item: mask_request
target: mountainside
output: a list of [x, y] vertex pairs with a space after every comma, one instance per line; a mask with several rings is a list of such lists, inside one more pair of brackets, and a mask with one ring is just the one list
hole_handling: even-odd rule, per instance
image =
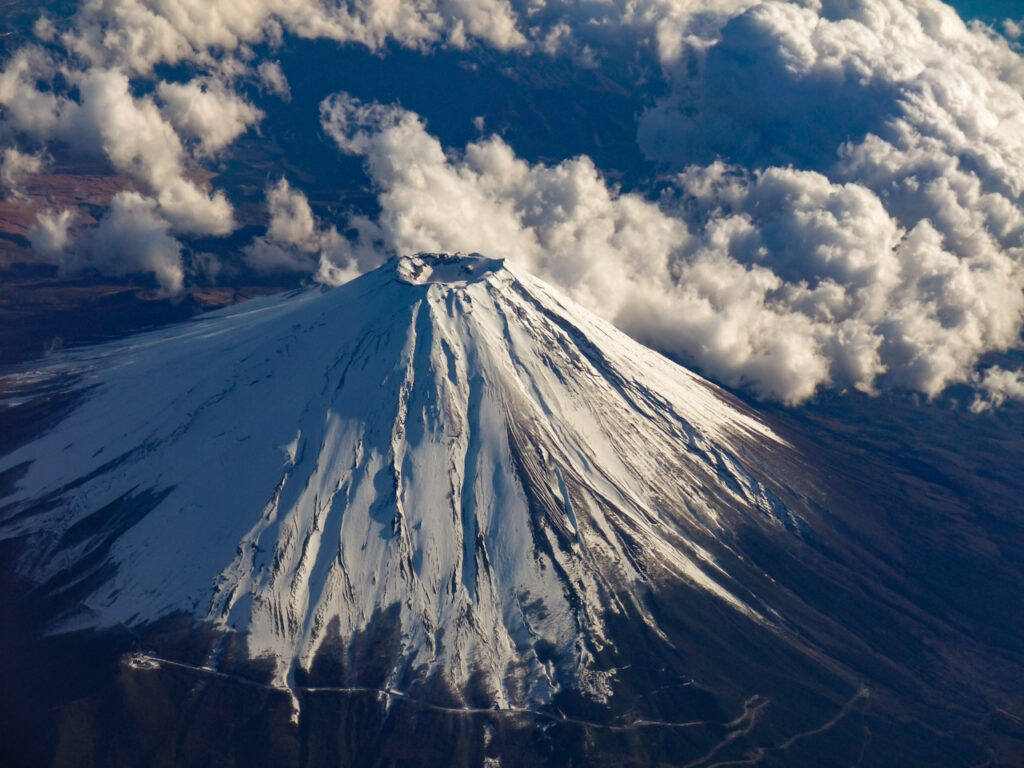
[[779, 437], [709, 384], [649, 351], [539, 284], [482, 257], [421, 256], [397, 261], [343, 289], [263, 303], [105, 350], [98, 358], [73, 360], [88, 367], [75, 386], [89, 392], [80, 408], [56, 430], [4, 459], [2, 470], [25, 469], [7, 503], [6, 535], [44, 531], [48, 537], [28, 571], [41, 581], [79, 590], [88, 612], [75, 620], [90, 624], [139, 623], [182, 609], [247, 634], [250, 654], [277, 660], [275, 682], [286, 686], [294, 665], [307, 666], [333, 620], [343, 638], [365, 629], [373, 618], [396, 606], [403, 663], [391, 672], [392, 683], [410, 668], [442, 666], [458, 691], [474, 673], [483, 676], [502, 705], [547, 702], [565, 679], [600, 694], [601, 678], [591, 676], [591, 653], [607, 643], [603, 612], [621, 612], [623, 601], [645, 614], [638, 586], [661, 575], [688, 581], [757, 621], [766, 622], [761, 605], [749, 604], [705, 543], [729, 532], [733, 514], [757, 515], [772, 523], [794, 523], [784, 503], [757, 480], [743, 456], [759, 462], [787, 449]]
[[[835, 737], [824, 752], [850, 762], [842, 744], [927, 744], [921, 729], [901, 734], [890, 715], [907, 715], [936, 664], [973, 669], [960, 627], [904, 583], [888, 541], [853, 516], [838, 526], [834, 515], [854, 507], [801, 452], [731, 395], [632, 340], [538, 281], [485, 257], [424, 254], [396, 260], [340, 288], [258, 300], [168, 329], [69, 353], [9, 378], [7, 406], [44, 402], [48, 429], [27, 434], [0, 459], [0, 539], [19, 543], [18, 576], [63, 607], [48, 625], [64, 634], [125, 629], [137, 640], [129, 665], [140, 675], [171, 666], [286, 691], [291, 719], [303, 720], [312, 694], [371, 692], [452, 712], [506, 712], [608, 730], [669, 729], [659, 759], [716, 760], [754, 747], [783, 760], [797, 741]], [[882, 723], [854, 719], [881, 684]], [[920, 643], [938, 658], [905, 659]], [[950, 764], [977, 750], [957, 745]]]

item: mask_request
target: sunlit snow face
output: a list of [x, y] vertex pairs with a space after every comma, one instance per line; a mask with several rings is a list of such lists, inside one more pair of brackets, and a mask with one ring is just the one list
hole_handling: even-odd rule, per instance
[[[965, 22], [939, 0], [624, 2], [583, 5], [555, 2], [422, 3], [411, 6], [262, 2], [241, 6], [187, 2], [178, 10], [117, 0], [82, 4], [71, 18], [41, 17], [28, 41], [9, 48], [0, 78], [4, 128], [13, 146], [3, 156], [0, 179], [13, 197], [52, 160], [50, 148], [69, 145], [76, 156], [102, 155], [127, 187], [97, 207], [59, 210], [36, 201], [37, 224], [27, 233], [37, 258], [59, 262], [67, 272], [95, 268], [116, 275], [150, 273], [165, 294], [187, 291], [198, 281], [239, 281], [255, 273], [286, 284], [306, 276], [331, 285], [345, 282], [397, 252], [475, 250], [535, 271], [632, 334], [697, 365], [720, 380], [792, 404], [825, 389], [908, 389], [933, 397], [957, 382], [975, 386], [977, 411], [1024, 392], [1024, 374], [978, 364], [986, 355], [1018, 346], [1024, 314], [1024, 60], [1019, 53], [1020, 13], [1012, 4], [961, 2], [960, 10], [998, 23], [999, 30]], [[251, 159], [288, 155], [287, 164], [253, 178]], [[267, 230], [255, 236], [238, 228], [262, 217]]]
[[608, 621], [636, 620], [661, 632], [645, 597], [656, 587], [684, 588], [769, 632], [780, 631], [763, 599], [749, 600], [749, 567], [735, 547], [740, 525], [795, 542], [809, 530], [802, 475], [792, 447], [718, 388], [639, 344], [543, 284], [478, 254], [451, 256], [424, 253], [394, 261], [337, 289], [258, 300], [190, 323], [56, 357], [41, 370], [55, 376], [75, 373], [76, 407], [50, 431], [0, 459], [0, 472], [18, 478], [5, 503], [0, 540], [26, 537], [34, 543], [21, 563], [24, 576], [47, 587], [75, 582], [77, 606], [60, 628], [145, 627], [181, 613], [216, 633], [237, 634], [251, 658], [272, 661], [274, 686], [289, 688], [295, 669], [309, 669], [321, 645], [379, 630], [395, 637], [394, 674], [439, 675], [455, 693], [484, 678], [501, 707], [546, 704], [564, 687], [603, 699], [610, 674], [593, 656], [613, 646]]

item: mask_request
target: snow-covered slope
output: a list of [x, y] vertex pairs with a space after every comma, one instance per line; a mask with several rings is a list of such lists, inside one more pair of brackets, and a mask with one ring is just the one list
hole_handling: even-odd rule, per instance
[[332, 637], [346, 641], [376, 622], [390, 621], [399, 647], [388, 685], [437, 675], [455, 693], [482, 681], [499, 707], [543, 704], [564, 686], [601, 698], [609, 675], [593, 659], [610, 643], [609, 616], [639, 616], [658, 632], [643, 595], [660, 583], [675, 582], [707, 594], [738, 615], [772, 628], [772, 611], [743, 587], [728, 564], [744, 561], [731, 535], [736, 520], [799, 536], [806, 525], [783, 501], [786, 485], [766, 475], [765, 467], [781, 466], [791, 449], [764, 424], [712, 384], [640, 345], [536, 280], [482, 256], [419, 255], [394, 261], [342, 287], [256, 301], [187, 324], [58, 357], [20, 380], [69, 382], [81, 399], [49, 432], [0, 459], [8, 494], [0, 500], [0, 538], [34, 536], [33, 556], [21, 563], [23, 573], [51, 590], [80, 595], [83, 607], [65, 626], [140, 626], [181, 611], [246, 638], [249, 655], [273, 660], [275, 683], [286, 687]]

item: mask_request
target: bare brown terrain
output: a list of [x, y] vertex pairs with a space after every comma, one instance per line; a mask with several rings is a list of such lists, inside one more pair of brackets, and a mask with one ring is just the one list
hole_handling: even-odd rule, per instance
[[[100, 161], [80, 161], [55, 166], [46, 174], [29, 177], [0, 201], [0, 366], [37, 358], [63, 346], [98, 342], [162, 324], [183, 320], [201, 311], [217, 308], [290, 286], [272, 284], [228, 287], [191, 284], [183, 295], [171, 297], [160, 295], [145, 275], [108, 276], [92, 270], [69, 272], [54, 260], [43, 258], [32, 250], [30, 237], [40, 212], [73, 209], [72, 238], [96, 224], [99, 213], [108, 206], [114, 195], [123, 190], [146, 191], [135, 180], [114, 173]], [[207, 183], [215, 174], [197, 170], [192, 177]]]

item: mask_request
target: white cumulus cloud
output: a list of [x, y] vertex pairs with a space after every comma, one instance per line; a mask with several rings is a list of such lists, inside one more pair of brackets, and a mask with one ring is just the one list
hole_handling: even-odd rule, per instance
[[[104, 154], [117, 170], [148, 186], [148, 197], [122, 198], [104, 221], [135, 220], [165, 234], [225, 234], [235, 227], [232, 205], [199, 181], [198, 168], [259, 122], [263, 113], [235, 88], [246, 81], [287, 100], [291, 91], [279, 63], [258, 57], [254, 45], [274, 49], [286, 34], [384, 48], [391, 43], [411, 48], [487, 46], [531, 55], [568, 56], [583, 67], [614, 58], [661, 71], [664, 87], [639, 118], [636, 138], [647, 157], [660, 165], [661, 198], [619, 191], [585, 156], [530, 165], [499, 138], [485, 136], [461, 148], [443, 147], [414, 113], [338, 94], [322, 103], [321, 122], [342, 151], [362, 157], [379, 197], [379, 216], [351, 215], [343, 235], [315, 220], [306, 197], [283, 180], [267, 191], [268, 231], [243, 250], [251, 268], [308, 272], [334, 284], [379, 262], [386, 251], [477, 250], [509, 258], [559, 285], [640, 338], [697, 364], [720, 380], [795, 404], [824, 388], [906, 388], [934, 396], [956, 382], [976, 385], [982, 409], [1012, 396], [1012, 381], [997, 370], [977, 371], [982, 355], [1020, 345], [1024, 308], [1024, 66], [1012, 22], [1004, 33], [963, 21], [940, 0], [613, 0], [579, 3], [568, 0], [388, 0], [213, 3], [196, 0], [85, 0], [71, 20], [36, 24], [40, 42], [15, 52], [0, 70], [0, 104], [6, 131]], [[43, 214], [37, 227], [38, 250], [71, 253], [59, 214]], [[162, 82], [155, 74], [165, 64], [185, 64], [193, 79], [185, 83]]]
[[977, 381], [977, 387], [978, 391], [970, 407], [971, 412], [980, 413], [989, 411], [1002, 405], [1009, 399], [1024, 401], [1024, 370], [1020, 369], [1012, 371], [995, 366], [979, 374]]
[[34, 251], [46, 259], [60, 259], [66, 252], [71, 242], [69, 230], [75, 218], [73, 211], [65, 209], [60, 211], [39, 211], [36, 216], [36, 224], [29, 230], [29, 239]]
[[10, 195], [17, 197], [21, 195], [20, 184], [26, 177], [38, 174], [44, 169], [45, 159], [42, 154], [34, 153], [24, 153], [13, 147], [7, 147], [0, 154], [0, 188], [6, 189]]
[[269, 219], [266, 235], [257, 238], [243, 250], [244, 260], [249, 267], [261, 271], [273, 271], [280, 270], [316, 273], [318, 281], [330, 284], [340, 284], [357, 275], [359, 271], [355, 265], [351, 245], [332, 227], [322, 226], [316, 219], [305, 195], [282, 178], [273, 186], [267, 189], [267, 208]]
[[284, 30], [299, 37], [359, 43], [376, 50], [392, 40], [403, 46], [419, 48], [440, 43], [462, 48], [475, 39], [504, 51], [524, 45], [526, 41], [517, 24], [517, 15], [506, 0], [417, 0], [411, 3], [392, 0], [366, 0], [335, 2], [316, 0], [252, 0], [248, 2], [210, 2], [206, 0], [168, 0], [154, 3], [141, 0], [88, 0], [81, 5], [69, 28], [61, 32], [62, 44], [80, 58], [100, 66], [120, 66], [139, 73], [149, 73], [157, 63], [211, 62], [214, 51], [234, 52], [254, 44], [279, 40]]
[[[157, 87], [157, 93], [162, 105], [162, 112], [175, 128], [179, 136], [199, 141], [198, 154], [202, 156], [212, 155], [228, 146], [251, 126], [259, 122], [263, 116], [262, 112], [229, 89], [224, 83], [209, 78], [197, 78], [187, 83], [160, 82]], [[286, 81], [282, 86], [287, 90]]]
[[[188, 176], [184, 150], [178, 134], [150, 96], [137, 97], [132, 93], [129, 78], [120, 70], [95, 68], [84, 71], [65, 71], [45, 53], [35, 49], [26, 49], [15, 55], [0, 75], [0, 101], [6, 120], [16, 128], [38, 140], [61, 140], [87, 153], [104, 154], [116, 169], [148, 185], [155, 195], [162, 213], [179, 232], [217, 235], [229, 233], [234, 227], [232, 207], [223, 193], [210, 194]], [[53, 82], [58, 74], [72, 81], [77, 88], [77, 98], [59, 95], [52, 89], [40, 89], [40, 82]]]
[[262, 61], [257, 68], [257, 73], [259, 80], [263, 87], [286, 101], [290, 101], [291, 97], [291, 91], [289, 83], [279, 63], [275, 61]]
[[108, 275], [150, 274], [154, 278], [161, 292], [167, 295], [180, 294], [185, 283], [181, 244], [171, 235], [171, 223], [161, 216], [158, 201], [133, 192], [120, 192], [113, 197], [109, 209], [96, 227], [86, 232], [79, 242], [71, 242], [67, 231], [73, 215], [68, 211], [55, 214], [41, 214], [32, 235], [33, 245], [42, 253], [56, 258], [65, 271], [76, 272], [91, 268]]
[[376, 223], [362, 222], [360, 231], [398, 252], [422, 250], [474, 250], [506, 258], [554, 282], [637, 337], [695, 363], [719, 379], [791, 403], [803, 401], [821, 387], [852, 387], [871, 392], [882, 386], [903, 387], [934, 395], [952, 383], [970, 380], [980, 354], [1013, 345], [1019, 337], [1024, 309], [1024, 254], [992, 243], [976, 245], [970, 258], [950, 248], [940, 231], [926, 220], [909, 229], [887, 210], [886, 201], [862, 183], [834, 181], [818, 172], [777, 167], [754, 172], [719, 162], [689, 168], [676, 178], [676, 191], [656, 203], [609, 186], [588, 158], [580, 157], [551, 166], [523, 162], [504, 141], [493, 137], [471, 143], [461, 153], [446, 152], [415, 114], [392, 106], [364, 103], [339, 93], [322, 103], [323, 126], [343, 151], [361, 155], [378, 190], [381, 213]]

